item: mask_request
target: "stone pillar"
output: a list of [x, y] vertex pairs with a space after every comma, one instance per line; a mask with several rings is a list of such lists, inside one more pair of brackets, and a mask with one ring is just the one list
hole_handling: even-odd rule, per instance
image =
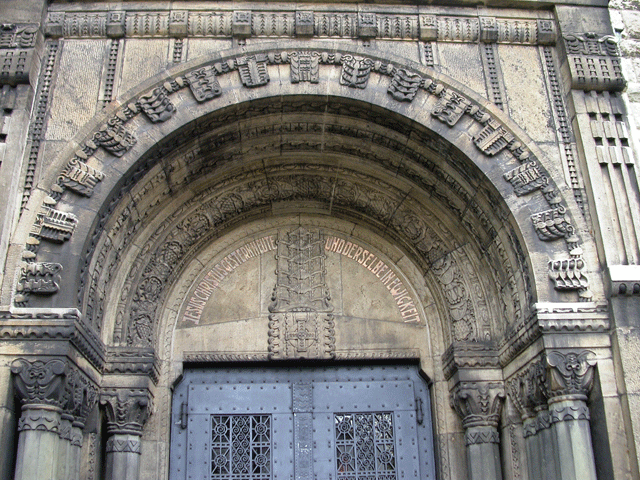
[[18, 424], [19, 435], [16, 465], [15, 480], [57, 480], [60, 444], [60, 433], [62, 417], [62, 407], [65, 397], [65, 382], [69, 369], [67, 363], [58, 359], [46, 361], [38, 360], [31, 362], [25, 359], [16, 359], [11, 366], [16, 389], [22, 401], [22, 414]]
[[523, 423], [523, 433], [527, 458], [528, 478], [538, 480], [554, 480], [559, 479], [557, 465], [555, 459], [556, 455], [555, 438], [552, 433], [550, 416], [547, 406], [546, 382], [546, 371], [542, 361], [538, 360], [530, 364], [516, 375], [507, 381], [509, 396], [520, 413]]
[[505, 396], [503, 382], [459, 382], [452, 391], [452, 404], [462, 419], [465, 432], [465, 439], [467, 458], [468, 476], [469, 480], [502, 480], [498, 424], [501, 408]]
[[109, 437], [106, 446], [106, 480], [137, 480], [139, 476], [139, 466], [140, 462], [142, 429], [150, 412], [151, 398], [147, 389], [112, 389], [103, 393], [101, 397], [101, 403], [106, 407], [107, 419], [107, 433]]
[[547, 370], [547, 385], [549, 398], [548, 403], [552, 426], [551, 427], [556, 443], [556, 460], [558, 467], [558, 478], [565, 480], [596, 480], [596, 474], [589, 421], [589, 411], [586, 403], [587, 395], [593, 384], [595, 360], [593, 352], [588, 351], [568, 352], [552, 351], [546, 356]]

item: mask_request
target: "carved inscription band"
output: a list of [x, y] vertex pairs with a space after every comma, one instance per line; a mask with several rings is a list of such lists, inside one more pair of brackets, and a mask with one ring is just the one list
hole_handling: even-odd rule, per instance
[[273, 236], [267, 236], [251, 242], [235, 250], [226, 256], [211, 269], [200, 282], [194, 291], [187, 303], [185, 312], [183, 316], [183, 321], [190, 321], [198, 325], [205, 306], [214, 291], [219, 288], [221, 282], [231, 273], [248, 260], [259, 256], [265, 253], [276, 249], [276, 243]]
[[412, 322], [420, 322], [420, 317], [414, 301], [408, 290], [404, 285], [402, 281], [385, 262], [377, 258], [376, 255], [356, 244], [334, 236], [328, 236], [326, 240], [325, 247], [327, 251], [338, 253], [352, 259], [375, 275], [391, 294], [396, 304], [405, 323]]

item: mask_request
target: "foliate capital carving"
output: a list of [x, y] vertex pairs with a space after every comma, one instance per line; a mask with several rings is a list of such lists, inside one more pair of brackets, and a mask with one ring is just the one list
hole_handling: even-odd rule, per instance
[[96, 404], [98, 399], [98, 389], [94, 383], [77, 368], [71, 368], [67, 376], [66, 383], [66, 395], [67, 401], [65, 406], [64, 404], [65, 411], [73, 417], [73, 425], [77, 427], [83, 428], [86, 421], [87, 417]]
[[504, 386], [502, 382], [460, 382], [454, 388], [451, 394], [451, 403], [453, 407], [463, 420], [463, 425], [465, 429], [476, 427], [497, 427], [500, 413], [505, 396]]
[[13, 361], [11, 365], [11, 371], [14, 376], [14, 384], [23, 404], [28, 405], [36, 404], [39, 405], [47, 405], [57, 407], [62, 407], [66, 400], [65, 380], [69, 372], [69, 367], [67, 362], [57, 359], [46, 361], [36, 360], [31, 362], [23, 358], [20, 358]]
[[553, 351], [546, 354], [547, 376], [547, 382], [550, 399], [557, 401], [562, 399], [569, 398], [580, 400], [586, 400], [588, 394], [593, 384], [596, 362], [594, 353], [587, 350], [575, 352], [567, 352]]
[[507, 381], [507, 390], [510, 398], [523, 419], [533, 418], [540, 409], [546, 404], [546, 400], [548, 396], [546, 385], [546, 370], [541, 360], [531, 364], [525, 369]]
[[109, 389], [101, 393], [100, 403], [106, 407], [107, 419], [107, 426], [109, 434], [120, 434], [141, 435], [143, 427], [151, 412], [152, 404], [152, 398], [147, 389]]

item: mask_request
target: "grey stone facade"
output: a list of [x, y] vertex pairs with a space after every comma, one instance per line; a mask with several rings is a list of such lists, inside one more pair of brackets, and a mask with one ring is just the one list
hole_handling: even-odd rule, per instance
[[[186, 479], [178, 468], [180, 429], [190, 432], [191, 408], [173, 393], [188, 391], [180, 381], [243, 366], [257, 372], [246, 388], [258, 392], [272, 378], [286, 378], [285, 366], [334, 368], [413, 365], [425, 379], [415, 399], [403, 399], [416, 429], [432, 430], [428, 440], [411, 435], [397, 413], [395, 436], [376, 445], [387, 471], [374, 478], [503, 479], [639, 479], [640, 415], [640, 194], [638, 168], [637, 4], [595, 1], [541, 2], [446, 2], [422, 5], [408, 3], [173, 2], [4, 0], [0, 6], [0, 186], [0, 260], [0, 476], [2, 480]], [[343, 436], [328, 445], [339, 456], [322, 467], [314, 453], [321, 436], [313, 428], [320, 395], [298, 375], [282, 408], [291, 408], [291, 466], [270, 470], [275, 445], [262, 446], [244, 479], [314, 478], [359, 479], [366, 475], [344, 471], [351, 462]], [[419, 445], [421, 466], [396, 472], [407, 444]], [[207, 468], [217, 480], [222, 448], [205, 444]], [[371, 419], [393, 418], [380, 398]], [[240, 413], [211, 414], [211, 425]], [[261, 412], [245, 419], [267, 429]], [[237, 405], [270, 406], [249, 396]], [[385, 376], [376, 373], [376, 388], [390, 388]], [[353, 378], [353, 388], [367, 390], [366, 380]], [[334, 414], [338, 430], [351, 417]]]

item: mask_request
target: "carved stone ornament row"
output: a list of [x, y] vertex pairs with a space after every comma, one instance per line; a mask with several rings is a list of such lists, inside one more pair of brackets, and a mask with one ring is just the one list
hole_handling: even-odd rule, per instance
[[65, 360], [56, 359], [31, 361], [23, 358], [18, 358], [12, 362], [11, 366], [16, 390], [26, 413], [20, 421], [19, 429], [43, 429], [60, 433], [59, 413], [69, 421], [69, 428], [74, 427], [82, 429], [89, 414], [96, 404], [98, 399], [98, 388], [89, 378], [76, 367]]
[[[588, 350], [579, 351], [550, 351], [541, 359], [530, 364], [506, 382], [509, 396], [526, 425], [525, 434], [532, 434], [558, 421], [589, 419], [589, 412], [585, 402], [593, 385], [596, 362], [594, 353]], [[560, 400], [571, 400], [573, 404], [567, 405]]]
[[534, 45], [548, 45], [556, 43], [557, 29], [554, 20], [546, 19], [458, 15], [414, 14], [342, 11], [325, 12], [307, 10], [275, 11], [228, 10], [224, 11], [172, 10], [168, 11], [57, 12], [50, 12], [45, 27], [45, 34], [54, 38], [114, 38], [129, 37], [140, 38], [157, 37], [196, 38], [301, 37], [421, 40], [421, 41], [506, 43]]
[[217, 78], [235, 71], [244, 88], [258, 88], [269, 83], [268, 65], [289, 64], [291, 83], [319, 82], [319, 65], [335, 65], [341, 67], [340, 84], [348, 88], [365, 89], [373, 72], [390, 78], [387, 91], [392, 98], [400, 102], [411, 102], [420, 91], [439, 98], [432, 113], [433, 117], [453, 128], [464, 115], [481, 125], [481, 129], [473, 138], [474, 145], [485, 155], [491, 157], [504, 151], [510, 153], [522, 164], [503, 176], [513, 187], [516, 195], [521, 196], [540, 191], [551, 208], [532, 216], [533, 227], [542, 241], [565, 240], [569, 253], [569, 258], [549, 262], [549, 276], [557, 289], [578, 291], [581, 300], [588, 301], [591, 297], [586, 276], [582, 272], [585, 266], [578, 238], [568, 216], [562, 197], [537, 159], [503, 124], [470, 99], [421, 74], [374, 59], [347, 54], [310, 51], [282, 52], [241, 56], [195, 69], [139, 96], [137, 100], [126, 105], [94, 132], [91, 139], [84, 142], [67, 165], [63, 168], [37, 216], [23, 255], [27, 265], [20, 270], [14, 302], [18, 306], [26, 306], [30, 295], [50, 295], [58, 291], [61, 263], [40, 263], [35, 260], [40, 241], [63, 242], [73, 234], [78, 219], [55, 208], [64, 191], [68, 190], [80, 196], [91, 196], [94, 188], [104, 177], [103, 173], [84, 163], [99, 148], [116, 157], [123, 157], [138, 141], [125, 125], [133, 118], [141, 114], [152, 123], [161, 123], [170, 120], [177, 109], [171, 101], [171, 94], [188, 87], [198, 103], [223, 95]]
[[2, 73], [0, 76], [0, 84], [9, 84], [14, 85], [20, 83], [29, 83], [29, 75], [33, 62], [37, 61], [34, 49], [36, 41], [36, 36], [39, 28], [37, 24], [22, 24], [4, 23], [0, 25], [0, 61], [2, 65]]

